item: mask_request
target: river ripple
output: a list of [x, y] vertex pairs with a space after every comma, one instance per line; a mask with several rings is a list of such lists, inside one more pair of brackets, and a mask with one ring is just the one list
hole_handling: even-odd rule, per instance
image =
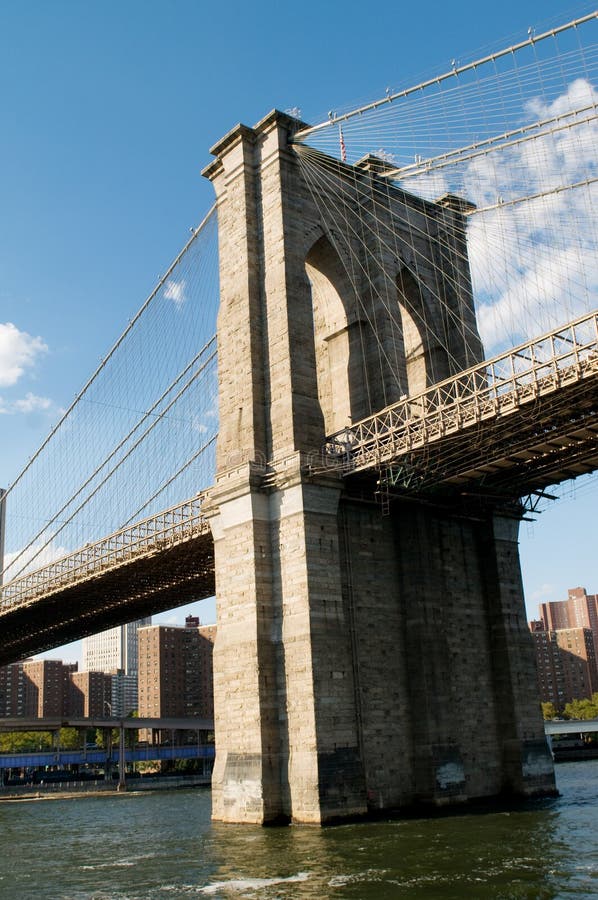
[[561, 798], [536, 803], [518, 811], [364, 823], [323, 829], [309, 827], [269, 828], [214, 825], [210, 823], [210, 794], [206, 789], [1, 803], [2, 857], [0, 864], [0, 898], [10, 900], [162, 900], [195, 897], [201, 900], [396, 900], [422, 898], [452, 900], [498, 898], [528, 898], [598, 898], [598, 760], [558, 765], [556, 771]]

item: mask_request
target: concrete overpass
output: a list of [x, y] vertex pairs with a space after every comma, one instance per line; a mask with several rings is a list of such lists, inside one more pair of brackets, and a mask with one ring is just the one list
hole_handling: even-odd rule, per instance
[[547, 736], [588, 733], [598, 731], [598, 718], [583, 720], [578, 719], [574, 720], [547, 720], [545, 723], [545, 732]]
[[[107, 736], [106, 747], [102, 749], [97, 748], [73, 750], [60, 749], [58, 739], [53, 749], [37, 752], [0, 754], [0, 768], [36, 768], [42, 766], [64, 766], [73, 764], [102, 765], [118, 764], [119, 777], [118, 788], [125, 789], [125, 770], [127, 762], [189, 758], [202, 758], [206, 760], [214, 760], [214, 745], [206, 742], [207, 733], [214, 730], [214, 720], [191, 717], [171, 718], [137, 717], [109, 717], [87, 718], [55, 717], [33, 718], [19, 717], [0, 719], [0, 732], [25, 731], [46, 731], [58, 733], [61, 728], [93, 729], [104, 729]], [[126, 748], [125, 735], [127, 731], [146, 730], [154, 732], [171, 732], [173, 740], [168, 744], [149, 744], [135, 748]], [[175, 732], [196, 731], [198, 740], [192, 745], [177, 745], [174, 740]], [[114, 729], [118, 731], [118, 746], [113, 746], [111, 736]], [[204, 737], [200, 744], [200, 733]]]
[[0, 719], [0, 732], [23, 731], [53, 731], [69, 727], [82, 729], [87, 728], [122, 728], [126, 730], [140, 729], [167, 730], [176, 731], [183, 730], [206, 731], [214, 731], [214, 720], [194, 717], [164, 717], [160, 718], [144, 717], [51, 717], [37, 718], [14, 717]]

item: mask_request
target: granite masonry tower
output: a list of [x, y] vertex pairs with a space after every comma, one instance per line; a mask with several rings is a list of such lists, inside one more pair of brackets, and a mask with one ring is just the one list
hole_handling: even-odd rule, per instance
[[[217, 754], [213, 779], [213, 817], [220, 821], [266, 823], [285, 821], [320, 823], [420, 804], [432, 807], [477, 798], [554, 792], [554, 779], [537, 698], [533, 696], [535, 661], [524, 610], [517, 541], [518, 523], [489, 501], [472, 511], [463, 500], [441, 496], [398, 499], [383, 517], [367, 479], [356, 487], [333, 472], [314, 475], [310, 463], [328, 434], [481, 360], [483, 351], [476, 329], [461, 207], [455, 197], [429, 204], [382, 182], [373, 157], [352, 166], [330, 159], [329, 179], [353, 185], [354, 207], [394, 233], [402, 249], [393, 256], [381, 243], [378, 265], [363, 261], [368, 281], [347, 277], [348, 266], [321, 214], [290, 139], [301, 123], [275, 111], [252, 129], [238, 125], [213, 148], [214, 160], [203, 173], [213, 182], [218, 202], [221, 304], [218, 323], [220, 423], [216, 481], [205, 506], [214, 535], [218, 618], [214, 673]], [[433, 279], [445, 302], [434, 307], [425, 288]], [[376, 299], [395, 290], [396, 315]], [[415, 254], [418, 259], [419, 282], [408, 273]], [[438, 285], [439, 256], [446, 278]], [[441, 347], [434, 335], [447, 336]]]

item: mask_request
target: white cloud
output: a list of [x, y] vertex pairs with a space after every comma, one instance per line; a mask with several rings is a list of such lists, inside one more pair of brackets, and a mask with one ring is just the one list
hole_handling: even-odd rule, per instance
[[46, 410], [51, 407], [51, 400], [48, 398], [35, 395], [29, 391], [24, 398], [16, 400], [12, 405], [15, 411], [22, 413], [28, 413]]
[[532, 118], [542, 119], [550, 117], [561, 116], [566, 113], [581, 109], [591, 107], [595, 109], [597, 98], [597, 92], [585, 78], [577, 78], [568, 85], [567, 90], [556, 98], [553, 102], [548, 104], [540, 98], [532, 98], [525, 104], [525, 111]]
[[[201, 410], [201, 412], [192, 416], [192, 428], [200, 434], [214, 433], [216, 429], [215, 420], [217, 423], [218, 417], [218, 410], [216, 398], [213, 404], [206, 409]], [[211, 387], [213, 390], [217, 387], [215, 380]]]
[[552, 324], [556, 327], [581, 315], [586, 311], [579, 279], [580, 268], [585, 271], [587, 283], [593, 285], [594, 293], [598, 288], [598, 267], [594, 253], [582, 253], [578, 247], [570, 246], [562, 248], [538, 245], [533, 259], [515, 275], [505, 279], [499, 286], [498, 296], [489, 304], [480, 305], [478, 309], [478, 324], [482, 338], [487, 350], [499, 347], [505, 340], [512, 345], [549, 330]]
[[[598, 185], [550, 193], [556, 189], [596, 177], [596, 146], [598, 142], [598, 124], [595, 120], [471, 161], [462, 177], [462, 189], [477, 206], [494, 205], [500, 197], [506, 203], [497, 209], [471, 218], [468, 227], [468, 241], [474, 293], [478, 301], [478, 320], [487, 356], [561, 325], [593, 308], [598, 290], [598, 238], [595, 213], [598, 197]], [[549, 105], [536, 98], [526, 104], [524, 112], [535, 119], [544, 119], [598, 103], [598, 93], [586, 80], [577, 79]], [[547, 195], [520, 204], [508, 205], [509, 200], [543, 193]], [[589, 113], [581, 113], [568, 120], [585, 119]]]
[[56, 544], [51, 540], [47, 546], [37, 543], [24, 550], [6, 553], [4, 559], [4, 578], [5, 584], [12, 579], [43, 567], [67, 555], [71, 552], [68, 548]]
[[40, 337], [33, 337], [26, 332], [20, 330], [13, 323], [0, 323], [0, 386], [13, 386], [23, 374], [25, 370], [33, 366], [40, 354], [47, 352], [47, 346]]
[[164, 293], [164, 297], [174, 302], [175, 306], [179, 307], [183, 305], [187, 298], [185, 292], [186, 284], [185, 279], [181, 279], [178, 281], [174, 279], [170, 279], [166, 284]]
[[39, 396], [29, 392], [23, 397], [9, 402], [0, 396], [0, 415], [21, 414], [27, 414], [46, 411], [52, 409], [52, 401], [48, 398]]
[[450, 186], [449, 180], [443, 171], [428, 170], [423, 172], [415, 177], [402, 179], [402, 186], [408, 191], [412, 191], [423, 198], [434, 201], [449, 192]]
[[[528, 97], [512, 110], [511, 128], [562, 117], [551, 126], [545, 126], [536, 137], [475, 155], [445, 168], [432, 169], [404, 182], [406, 188], [432, 200], [447, 191], [464, 197], [480, 208], [497, 207], [469, 217], [467, 229], [468, 251], [479, 325], [487, 357], [560, 326], [595, 307], [598, 290], [598, 233], [597, 229], [598, 183], [572, 189], [566, 186], [590, 181], [598, 176], [598, 121], [594, 115], [598, 102], [598, 91], [587, 79], [575, 78], [548, 102], [543, 97]], [[524, 203], [510, 202], [528, 198]]]

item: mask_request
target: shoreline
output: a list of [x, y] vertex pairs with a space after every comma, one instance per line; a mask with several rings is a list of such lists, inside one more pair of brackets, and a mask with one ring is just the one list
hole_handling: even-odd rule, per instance
[[0, 791], [0, 803], [9, 802], [24, 802], [42, 800], [55, 800], [74, 799], [83, 797], [124, 796], [162, 790], [177, 790], [187, 788], [211, 787], [211, 776], [203, 776], [196, 777], [182, 776], [162, 777], [142, 782], [138, 779], [134, 779], [119, 791], [117, 783], [100, 787], [95, 783], [90, 784], [88, 789], [81, 784], [76, 784], [70, 789], [63, 784], [54, 786], [27, 785], [17, 786], [9, 790]]

